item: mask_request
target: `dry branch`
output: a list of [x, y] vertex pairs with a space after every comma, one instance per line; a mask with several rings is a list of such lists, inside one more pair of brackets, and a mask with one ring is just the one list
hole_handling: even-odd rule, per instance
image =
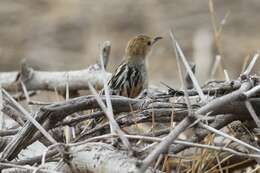
[[[64, 166], [57, 171], [61, 171], [60, 170], [64, 173], [85, 172], [90, 171], [88, 172], [103, 173], [126, 173], [130, 172], [135, 173], [141, 173], [137, 165], [139, 161], [135, 157], [130, 157], [128, 152], [119, 151], [115, 148], [110, 145], [106, 144], [98, 143], [88, 143], [83, 145], [73, 147], [70, 149], [71, 155], [72, 160], [69, 161], [69, 165], [64, 163]], [[151, 173], [155, 171], [149, 169], [143, 172], [147, 173]]]
[[[175, 121], [183, 121], [188, 114], [186, 105], [181, 102], [174, 104], [170, 103], [167, 99], [162, 101], [160, 97], [158, 101], [154, 100], [152, 101], [148, 99], [132, 99], [116, 96], [111, 96], [111, 102], [115, 113], [125, 112], [125, 115], [118, 117], [117, 121], [120, 126], [125, 127], [135, 123], [146, 122], [151, 121], [152, 115], [155, 115], [156, 121], [161, 122], [159, 121], [166, 117], [166, 121], [160, 121], [163, 122], [169, 122], [171, 115], [175, 113]], [[215, 99], [201, 107], [198, 106], [192, 107], [199, 118], [203, 118], [199, 115], [211, 112], [210, 116], [217, 116], [216, 119], [208, 117], [211, 126], [218, 129], [223, 127], [236, 119], [250, 119], [250, 115], [245, 106], [241, 106], [237, 109], [237, 105], [243, 105], [243, 96], [241, 100], [241, 93], [245, 93], [250, 88], [252, 83], [244, 80], [241, 85], [242, 87], [238, 90], [223, 96]], [[89, 110], [99, 108], [99, 105], [93, 96], [85, 96], [76, 98], [64, 102], [52, 104], [42, 107], [35, 118], [47, 130], [53, 129], [64, 120], [64, 118], [76, 112], [84, 110]], [[13, 139], [12, 142], [8, 141], [9, 145], [5, 148], [5, 152], [3, 152], [2, 157], [6, 159], [11, 160], [19, 154], [21, 150], [31, 144], [31, 139], [37, 140], [42, 136], [30, 122], [26, 122], [26, 123]], [[208, 131], [200, 129], [190, 141], [199, 141], [205, 137], [208, 133]], [[179, 144], [169, 151], [175, 153], [181, 151], [189, 146]], [[179, 128], [177, 125], [176, 129], [181, 131], [177, 133], [173, 131], [172, 132], [175, 136], [187, 128]], [[226, 112], [232, 112], [236, 115], [217, 115], [221, 113], [225, 113]], [[39, 158], [29, 164], [39, 163]], [[104, 116], [103, 112], [95, 114], [100, 116]], [[194, 121], [188, 122], [184, 127], [189, 125]], [[259, 104], [259, 101], [255, 101], [253, 105]], [[103, 127], [108, 129], [109, 126], [104, 124]], [[19, 142], [14, 142], [19, 139], [23, 139]], [[80, 140], [86, 139], [81, 136]], [[135, 113], [133, 113], [134, 110], [139, 110]], [[172, 144], [171, 139], [168, 144]], [[101, 100], [105, 101], [104, 96]], [[96, 117], [90, 115], [90, 118]], [[242, 115], [238, 116], [241, 111]], [[257, 108], [256, 112], [260, 112]], [[166, 130], [163, 134], [167, 134]], [[27, 161], [22, 163], [29, 163]], [[15, 145], [11, 144], [15, 143]]]
[[[62, 121], [65, 117], [73, 113], [84, 110], [100, 108], [95, 99], [91, 96], [84, 96], [77, 98], [64, 102], [46, 106], [42, 108], [40, 112], [37, 113], [36, 120], [44, 125], [44, 127], [48, 130], [55, 127], [57, 123]], [[240, 94], [246, 90], [241, 90], [233, 92], [220, 98], [215, 99], [199, 109], [196, 113], [199, 115], [204, 114], [211, 112], [211, 116], [225, 113], [226, 112], [241, 113], [246, 113], [249, 115], [247, 110], [240, 106], [238, 110], [235, 103], [230, 104], [230, 102], [235, 101], [239, 98]], [[115, 112], [127, 112], [135, 110], [146, 110], [142, 113], [148, 114], [146, 109], [149, 107], [149, 101], [135, 99], [131, 99], [117, 96], [111, 98], [113, 107]], [[34, 136], [36, 132], [36, 128], [28, 121], [26, 124], [15, 137], [16, 141], [19, 138], [23, 139], [23, 142], [18, 145], [21, 148], [19, 149], [15, 147], [14, 151], [17, 153], [24, 147], [28, 146], [28, 141]], [[168, 111], [162, 109], [162, 113], [157, 115], [159, 116], [161, 115], [170, 116], [173, 112], [169, 110], [174, 108], [174, 105], [165, 103], [163, 105], [164, 109], [168, 106]], [[178, 115], [178, 113], [183, 116], [185, 116], [185, 110], [184, 112], [176, 110], [175, 114]], [[156, 110], [156, 106], [160, 107], [160, 103], [156, 104], [153, 103], [153, 106]], [[5, 157], [10, 159], [16, 156], [16, 154], [11, 157]], [[245, 82], [242, 86], [249, 84]], [[148, 115], [153, 113], [152, 109]], [[11, 148], [11, 145], [7, 146]], [[22, 133], [20, 132], [25, 131]], [[105, 100], [105, 98], [102, 99]], [[218, 108], [221, 107], [221, 109]]]
[[[67, 82], [69, 85], [69, 89], [73, 91], [82, 90], [88, 90], [88, 82], [100, 90], [103, 86], [103, 77], [107, 80], [110, 78], [111, 74], [106, 72], [105, 75], [102, 73], [100, 64], [95, 64], [85, 69], [72, 71], [55, 71], [51, 72], [45, 71], [37, 71], [27, 65], [23, 60], [21, 70], [17, 72], [0, 72], [0, 85], [5, 89], [9, 91], [22, 91], [21, 81], [25, 84], [27, 91], [34, 90], [52, 90], [65, 91]], [[103, 54], [104, 62], [107, 64], [109, 56], [111, 44], [109, 42], [105, 42], [102, 46], [101, 53]]]
[[[151, 165], [156, 162], [156, 169], [161, 167], [160, 163], [162, 160], [167, 161], [166, 156], [163, 160], [165, 154], [170, 154], [173, 156], [180, 157], [179, 153], [188, 148], [192, 147], [196, 147], [216, 150], [221, 153], [231, 153], [244, 159], [245, 157], [254, 158], [260, 157], [258, 153], [244, 153], [231, 148], [219, 146], [212, 146], [209, 144], [199, 144], [209, 133], [210, 130], [230, 139], [230, 135], [226, 135], [216, 130], [224, 127], [236, 120], [245, 120], [253, 122], [251, 115], [257, 123], [260, 111], [259, 86], [259, 81], [258, 77], [248, 76], [255, 63], [255, 59], [250, 64], [246, 71], [239, 79], [227, 82], [219, 81], [212, 82], [205, 87], [201, 87], [196, 84], [196, 89], [180, 91], [169, 88], [169, 93], [161, 92], [150, 92], [147, 96], [139, 97], [134, 99], [118, 96], [100, 96], [96, 101], [97, 93], [95, 96], [89, 95], [66, 100], [62, 102], [48, 103], [35, 112], [29, 113], [18, 103], [11, 98], [5, 91], [3, 94], [3, 107], [2, 112], [6, 114], [20, 125], [12, 129], [0, 131], [1, 138], [0, 145], [1, 157], [2, 165], [0, 169], [9, 168], [12, 166], [3, 166], [4, 162], [13, 165], [22, 165], [27, 164], [31, 165], [38, 164], [44, 165], [45, 161], [44, 157], [40, 155], [32, 158], [14, 160], [22, 150], [38, 140], [53, 149], [45, 153], [48, 160], [58, 159], [63, 161], [57, 170], [63, 172], [130, 172], [152, 172]], [[113, 122], [119, 128], [124, 130], [129, 127], [140, 123], [155, 122], [158, 124], [163, 124], [163, 128], [149, 133], [130, 135], [123, 132], [120, 134], [110, 134], [110, 128], [109, 123]], [[31, 69], [24, 65], [20, 73], [18, 82], [25, 84], [24, 90], [32, 89], [30, 80], [34, 78], [36, 73]], [[63, 133], [62, 129], [66, 124], [77, 129], [71, 142], [64, 144], [62, 139], [56, 140], [63, 137]], [[99, 118], [106, 115], [104, 112], [109, 113], [109, 122], [97, 123], [97, 126], [86, 125], [81, 121]], [[57, 88], [64, 91], [68, 83], [71, 90], [88, 89], [79, 87], [78, 81], [68, 81], [68, 76], [64, 76], [63, 86]], [[194, 129], [191, 137], [186, 141], [181, 141], [177, 140], [178, 136], [191, 126]], [[108, 139], [115, 137], [129, 138], [129, 143], [126, 139], [123, 144], [119, 140], [113, 147]], [[95, 65], [87, 69], [95, 73], [104, 73], [100, 65]], [[257, 146], [252, 146], [232, 137], [233, 141], [258, 151]], [[130, 147], [135, 151], [131, 157], [129, 150], [123, 151], [125, 149]], [[169, 126], [170, 122], [177, 122], [178, 124], [173, 128]], [[182, 53], [182, 61], [186, 62], [186, 68], [190, 68], [187, 63]], [[52, 144], [44, 138], [43, 133], [47, 137], [52, 140]], [[54, 147], [59, 145], [63, 146], [67, 151]], [[219, 158], [214, 158], [214, 163], [219, 164]], [[77, 116], [83, 113], [80, 111], [88, 111], [85, 115]], [[66, 117], [76, 115], [75, 117], [66, 120]], [[18, 171], [10, 168], [7, 172]], [[182, 51], [177, 45], [179, 53]], [[100, 104], [104, 108], [101, 112]], [[47, 75], [56, 75], [51, 72]], [[19, 170], [24, 170], [24, 167], [20, 167]], [[30, 100], [26, 93], [27, 101]], [[193, 76], [193, 84], [196, 77]], [[197, 100], [203, 98], [203, 102]], [[250, 108], [246, 103], [250, 102]], [[103, 83], [102, 77], [99, 82]], [[98, 109], [97, 113], [92, 111]], [[87, 129], [82, 132], [83, 127]], [[94, 141], [99, 141], [96, 143], [90, 143]], [[150, 136], [157, 136], [155, 139]], [[86, 86], [89, 81], [85, 81]], [[110, 117], [115, 115], [115, 119]], [[123, 145], [127, 142], [129, 145]], [[140, 159], [146, 158], [140, 162]], [[56, 89], [58, 85], [56, 82]]]

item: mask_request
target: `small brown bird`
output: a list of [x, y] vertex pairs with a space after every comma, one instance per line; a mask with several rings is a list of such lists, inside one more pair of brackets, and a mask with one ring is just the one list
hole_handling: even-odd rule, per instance
[[152, 38], [148, 36], [144, 35], [139, 35], [131, 39], [130, 39], [125, 50], [125, 54], [122, 62], [113, 74], [108, 84], [109, 87], [113, 95], [119, 95], [128, 97], [132, 98], [136, 97], [140, 94], [142, 90], [146, 89], [148, 87], [147, 70], [146, 64], [145, 60], [150, 51], [152, 47], [158, 40], [162, 39], [162, 37], [156, 37]]

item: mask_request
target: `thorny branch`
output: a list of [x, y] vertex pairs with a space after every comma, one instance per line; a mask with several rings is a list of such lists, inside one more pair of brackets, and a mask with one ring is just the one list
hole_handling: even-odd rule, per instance
[[[22, 107], [19, 103], [10, 97], [8, 92], [4, 90], [2, 102], [3, 107], [2, 112], [18, 124], [11, 129], [0, 130], [1, 169], [11, 168], [15, 165], [42, 165], [37, 167], [30, 167], [30, 169], [38, 169], [42, 172], [46, 171], [45, 164], [49, 161], [57, 162], [57, 168], [49, 171], [73, 172], [81, 170], [96, 172], [112, 172], [116, 169], [120, 172], [126, 172], [130, 170], [134, 172], [152, 172], [153, 163], [157, 160], [156, 172], [160, 172], [164, 166], [158, 166], [163, 158], [167, 161], [168, 156], [175, 159], [181, 158], [184, 153], [189, 156], [196, 155], [199, 151], [191, 151], [188, 155], [186, 149], [195, 148], [202, 148], [207, 151], [212, 150], [219, 153], [219, 159], [225, 159], [226, 155], [222, 157], [221, 153], [236, 155], [241, 158], [254, 158], [257, 162], [260, 155], [258, 145], [250, 140], [245, 140], [244, 136], [251, 136], [246, 133], [238, 139], [227, 135], [227, 131], [218, 131], [231, 125], [236, 121], [247, 121], [259, 126], [260, 101], [259, 96], [259, 77], [249, 75], [257, 59], [253, 57], [253, 60], [245, 71], [238, 79], [229, 81], [213, 81], [202, 87], [198, 86], [195, 77], [190, 73], [195, 89], [176, 90], [169, 87], [168, 92], [161, 91], [157, 92], [152, 90], [146, 97], [132, 99], [119, 96], [107, 96], [90, 95], [73, 98], [62, 102], [48, 103], [41, 105], [37, 111], [29, 112]], [[36, 141], [40, 141], [47, 147], [54, 143], [55, 147], [35, 157], [15, 160], [21, 152]], [[50, 89], [40, 86], [32, 88], [33, 78], [38, 75], [24, 64], [19, 78], [29, 90]], [[65, 144], [62, 134], [63, 127], [67, 125], [75, 128], [75, 134], [70, 143]], [[214, 138], [212, 133], [216, 133], [224, 139], [230, 141], [221, 143], [213, 139], [210, 143], [202, 144], [209, 137]], [[89, 121], [97, 118], [104, 117], [108, 113], [109, 121], [105, 121], [94, 126]], [[178, 140], [179, 135], [184, 133], [191, 128], [193, 132], [187, 140]], [[70, 81], [69, 90], [88, 89], [88, 87], [80, 88], [77, 81]], [[164, 128], [147, 129], [141, 133], [140, 129], [147, 127], [152, 121]], [[240, 151], [228, 144], [235, 143], [245, 148], [248, 152]], [[182, 61], [187, 62], [179, 45], [175, 40], [178, 53], [182, 57]], [[118, 131], [123, 130], [119, 133], [110, 133], [110, 127], [111, 121]], [[123, 139], [112, 146], [110, 138], [118, 138]], [[135, 151], [134, 155], [130, 155], [129, 149], [130, 145]], [[254, 134], [254, 128], [249, 125], [248, 131]], [[65, 89], [58, 84], [52, 83], [56, 88]], [[173, 167], [177, 168], [178, 162], [173, 162]], [[22, 166], [17, 166], [16, 169], [27, 169]], [[9, 85], [2, 84], [10, 91]], [[99, 67], [102, 74], [101, 67], [98, 63], [95, 67]], [[178, 124], [172, 127], [172, 121]], [[46, 137], [53, 143], [46, 142]], [[103, 111], [99, 108], [102, 102]], [[186, 63], [185, 68], [190, 68]], [[60, 149], [59, 144], [63, 145]], [[111, 116], [115, 115], [115, 119]]]

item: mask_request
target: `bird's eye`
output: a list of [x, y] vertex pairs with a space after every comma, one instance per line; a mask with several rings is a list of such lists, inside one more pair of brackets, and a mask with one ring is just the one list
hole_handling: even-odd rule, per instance
[[151, 41], [148, 41], [147, 44], [148, 45], [150, 46], [151, 45]]

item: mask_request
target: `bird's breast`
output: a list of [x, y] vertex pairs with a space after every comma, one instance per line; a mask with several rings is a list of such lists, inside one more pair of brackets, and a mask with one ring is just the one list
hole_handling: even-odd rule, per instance
[[147, 88], [148, 83], [147, 80], [147, 72], [145, 64], [140, 64], [142, 65], [131, 67], [130, 65], [129, 70], [129, 74], [126, 76], [129, 76], [129, 79], [127, 81], [130, 83], [125, 85], [128, 87], [126, 89], [128, 97], [129, 97], [133, 98], [138, 96], [145, 88]]

